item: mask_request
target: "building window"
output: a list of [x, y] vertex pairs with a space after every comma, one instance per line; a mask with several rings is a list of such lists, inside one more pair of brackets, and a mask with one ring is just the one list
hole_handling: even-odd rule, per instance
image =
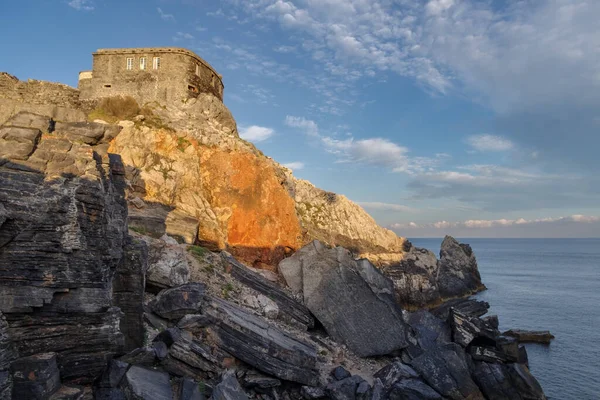
[[134, 59], [132, 58], [127, 58], [126, 61], [127, 61], [126, 65], [126, 69], [129, 70], [133, 70], [133, 63]]
[[196, 75], [199, 76], [200, 76], [200, 65], [198, 64], [196, 64]]
[[153, 68], [154, 70], [158, 70], [160, 67], [160, 58], [158, 57], [153, 57]]
[[147, 58], [144, 57], [140, 58], [140, 70], [146, 70], [146, 59]]

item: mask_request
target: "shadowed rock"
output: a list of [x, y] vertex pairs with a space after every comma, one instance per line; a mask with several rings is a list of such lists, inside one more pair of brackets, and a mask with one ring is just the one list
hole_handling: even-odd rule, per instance
[[18, 356], [18, 355], [8, 335], [8, 324], [0, 311], [0, 400], [10, 399], [12, 390], [12, 377], [9, 370], [11, 364]]
[[439, 291], [442, 298], [461, 297], [485, 289], [485, 287], [481, 281], [481, 277], [479, 273], [476, 260], [471, 247], [467, 244], [462, 244], [457, 241], [451, 236], [446, 236], [442, 243], [440, 251], [439, 269], [437, 273]]
[[48, 398], [54, 394], [60, 387], [60, 377], [57, 362], [57, 358], [55, 353], [44, 353], [18, 359], [11, 364], [11, 372], [13, 380], [13, 385], [12, 398], [17, 399], [41, 399]]
[[431, 387], [444, 396], [454, 400], [470, 399], [474, 400], [479, 399], [483, 400], [485, 398], [471, 378], [464, 351], [461, 347], [455, 344], [451, 344], [435, 349], [429, 350], [411, 361], [412, 366], [423, 378]]
[[546, 398], [538, 382], [530, 373], [526, 366], [519, 364], [504, 364], [481, 362], [476, 362], [473, 372], [473, 377], [484, 394], [488, 399], [495, 400], [545, 400]]

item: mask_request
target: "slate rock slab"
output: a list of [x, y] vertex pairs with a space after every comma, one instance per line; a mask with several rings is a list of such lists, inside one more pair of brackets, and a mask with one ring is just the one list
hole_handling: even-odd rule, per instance
[[302, 268], [302, 293], [305, 305], [321, 323], [329, 335], [337, 341], [346, 345], [354, 352], [362, 357], [385, 355], [408, 346], [406, 339], [406, 326], [402, 318], [402, 312], [394, 298], [394, 288], [392, 282], [366, 260], [354, 260], [349, 251], [340, 247], [329, 249], [316, 241], [311, 243], [284, 261], [281, 270], [296, 271], [292, 276], [297, 276], [297, 269]]
[[318, 355], [316, 345], [305, 342], [282, 330], [272, 323], [262, 318], [250, 313], [238, 306], [218, 298], [208, 297], [207, 303], [204, 307], [204, 314], [212, 318], [213, 324], [206, 328], [206, 332], [214, 341], [215, 346], [263, 372], [281, 379], [313, 386], [319, 385], [319, 374], [317, 368]]

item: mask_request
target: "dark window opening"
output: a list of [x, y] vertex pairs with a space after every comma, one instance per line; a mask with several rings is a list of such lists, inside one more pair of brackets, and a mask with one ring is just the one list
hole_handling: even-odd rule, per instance
[[105, 84], [104, 87], [106, 88], [110, 88], [113, 86], [109, 84]]

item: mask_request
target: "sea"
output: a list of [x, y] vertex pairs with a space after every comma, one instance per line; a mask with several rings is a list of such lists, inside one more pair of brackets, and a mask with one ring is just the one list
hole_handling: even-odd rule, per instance
[[[476, 256], [482, 279], [488, 289], [473, 297], [488, 302], [491, 306], [488, 315], [498, 314], [501, 331], [513, 328], [532, 330], [548, 330], [556, 337], [549, 346], [534, 344], [526, 344], [531, 371], [541, 384], [548, 398], [554, 400], [575, 399], [579, 400], [600, 399], [600, 239], [480, 239], [456, 238], [462, 243], [470, 244]], [[438, 255], [442, 239], [409, 239], [415, 246], [429, 249]]]

